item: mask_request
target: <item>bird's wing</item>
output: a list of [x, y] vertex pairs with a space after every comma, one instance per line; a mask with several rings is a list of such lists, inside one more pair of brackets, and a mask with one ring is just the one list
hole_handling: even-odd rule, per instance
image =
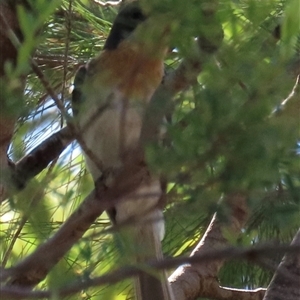
[[82, 92], [82, 87], [84, 83], [86, 77], [87, 71], [87, 67], [85, 66], [81, 66], [78, 70], [75, 76], [74, 83], [74, 88], [72, 94], [72, 108], [74, 116], [77, 116], [80, 108], [80, 103], [81, 105], [84, 100], [84, 95]]

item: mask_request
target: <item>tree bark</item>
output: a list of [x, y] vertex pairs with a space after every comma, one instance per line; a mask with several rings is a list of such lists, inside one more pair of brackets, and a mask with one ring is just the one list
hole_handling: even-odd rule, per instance
[[[263, 300], [300, 300], [300, 253], [290, 253], [285, 255], [282, 261], [279, 265], [269, 286]], [[300, 228], [292, 241], [291, 245], [300, 245]]]
[[[219, 294], [222, 288], [220, 286], [217, 278], [219, 270], [224, 265], [224, 260], [217, 260], [204, 263], [192, 264], [179, 267], [169, 278], [176, 300], [190, 300], [195, 299], [200, 296], [203, 297], [213, 297]], [[204, 235], [192, 253], [191, 256], [216, 250], [228, 245], [228, 243], [223, 234], [224, 229], [228, 230], [233, 237], [237, 237], [248, 218], [249, 213], [246, 201], [246, 196], [240, 193], [235, 193], [228, 196], [225, 200], [231, 209], [230, 221], [228, 225], [223, 224], [217, 220], [216, 214], [212, 219]], [[258, 298], [251, 298], [254, 299], [262, 299], [262, 297]]]

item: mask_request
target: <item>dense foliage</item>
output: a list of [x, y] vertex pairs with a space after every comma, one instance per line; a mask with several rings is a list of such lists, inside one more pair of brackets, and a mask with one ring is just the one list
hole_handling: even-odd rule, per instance
[[[176, 20], [171, 41], [173, 50], [166, 58], [166, 72], [176, 68], [182, 59], [194, 55], [193, 39], [204, 32], [207, 37], [212, 36], [222, 26], [225, 36], [216, 53], [203, 58], [202, 70], [193, 86], [173, 97], [170, 121], [164, 125], [167, 130], [166, 143], [152, 144], [146, 148], [147, 159], [153, 171], [162, 174], [168, 181], [168, 203], [165, 213], [167, 230], [163, 245], [166, 255], [175, 256], [190, 253], [204, 231], [214, 212], [218, 212], [225, 223], [228, 217], [228, 208], [223, 201], [224, 195], [237, 191], [247, 194], [251, 216], [239, 238], [227, 236], [232, 244], [246, 246], [268, 241], [289, 243], [299, 227], [300, 177], [299, 142], [299, 102], [294, 106], [295, 99], [290, 100], [282, 111], [274, 112], [293, 89], [296, 80], [295, 71], [299, 56], [299, 4], [297, 0], [276, 1], [220, 0], [213, 16], [201, 14], [198, 1], [164, 0], [143, 1], [146, 9], [156, 12], [168, 12]], [[9, 152], [10, 158], [15, 162], [52, 133], [66, 124], [66, 118], [48, 95], [42, 82], [28, 66], [28, 55], [36, 48], [33, 56], [53, 89], [65, 104], [66, 112], [70, 113], [70, 96], [74, 75], [79, 66], [101, 51], [104, 42], [117, 11], [117, 7], [101, 5], [95, 1], [80, 0], [34, 1], [36, 11], [29, 14], [20, 8], [18, 13], [25, 40], [20, 48], [17, 67], [7, 64], [7, 73], [10, 79], [6, 93], [16, 82], [17, 75], [29, 69], [22, 105], [12, 105], [12, 109], [19, 109], [21, 114]], [[39, 244], [53, 234], [75, 209], [93, 187], [93, 182], [87, 171], [78, 145], [74, 142], [21, 192], [1, 204], [0, 214], [1, 228], [1, 261], [3, 267], [11, 266], [34, 251]], [[106, 230], [111, 224], [104, 213], [51, 272], [39, 286], [43, 288], [55, 288], [64, 286], [76, 279], [84, 280], [90, 277], [101, 275], [126, 263], [122, 259], [122, 245], [115, 233]], [[221, 270], [220, 281], [224, 286], [249, 288], [266, 287], [274, 272], [246, 262], [228, 262]], [[69, 299], [125, 299], [131, 288], [128, 280], [114, 285], [91, 288]], [[218, 1], [207, 1], [212, 7]]]

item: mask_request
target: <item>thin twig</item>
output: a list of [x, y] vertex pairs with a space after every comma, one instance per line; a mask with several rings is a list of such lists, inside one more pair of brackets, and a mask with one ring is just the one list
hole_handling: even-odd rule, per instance
[[24, 225], [25, 225], [27, 220], [28, 220], [28, 216], [27, 215], [22, 217], [18, 227], [14, 234], [6, 251], [4, 254], [4, 257], [3, 257], [1, 266], [4, 268], [6, 265], [10, 256], [16, 241], [18, 238], [20, 234], [23, 229]]

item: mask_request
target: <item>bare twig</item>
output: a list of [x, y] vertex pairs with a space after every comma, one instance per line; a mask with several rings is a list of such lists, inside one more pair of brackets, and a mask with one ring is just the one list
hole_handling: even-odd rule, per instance
[[17, 229], [14, 233], [14, 234], [10, 242], [6, 251], [5, 252], [3, 257], [1, 266], [4, 268], [6, 265], [8, 261], [14, 246], [24, 226], [25, 225], [28, 218], [28, 216], [23, 216], [21, 219]]
[[65, 47], [64, 58], [63, 71], [63, 75], [62, 82], [63, 80], [62, 90], [61, 95], [62, 93], [62, 100], [64, 103], [64, 96], [66, 84], [67, 74], [68, 60], [69, 46], [70, 40], [70, 36], [72, 24], [71, 22], [72, 20], [71, 18], [73, 1], [71, 0], [69, 0], [69, 4], [68, 9], [65, 13], [65, 24], [66, 30]]
[[69, 56], [65, 57], [65, 55], [54, 55], [48, 54], [50, 55], [45, 55], [38, 53], [36, 53], [33, 58], [37, 63], [40, 66], [45, 66], [49, 68], [53, 68], [62, 67], [66, 61], [67, 63], [67, 67], [68, 69], [72, 68], [73, 69], [79, 67], [77, 66], [81, 64], [84, 62], [79, 62], [78, 64], [76, 58]]
[[45, 89], [53, 100], [58, 108], [62, 114], [64, 116], [68, 119], [66, 120], [70, 119], [70, 118], [67, 112], [61, 99], [59, 98], [58, 97], [51, 86], [49, 81], [44, 74], [34, 59], [31, 59], [30, 64], [32, 69], [38, 77]]

